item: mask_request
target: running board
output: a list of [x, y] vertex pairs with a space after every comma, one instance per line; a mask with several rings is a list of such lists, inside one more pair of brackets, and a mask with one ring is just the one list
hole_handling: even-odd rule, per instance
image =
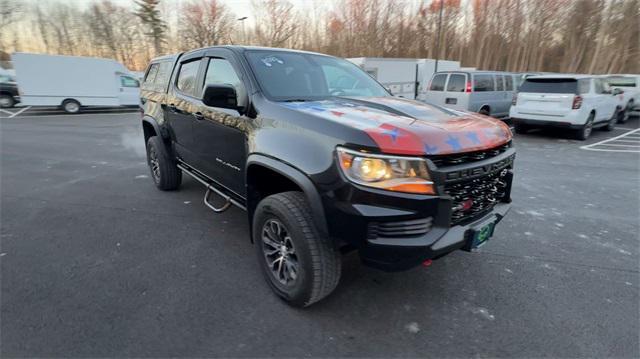
[[[215, 187], [214, 182], [206, 176], [202, 174], [196, 170], [189, 167], [181, 163], [176, 166], [185, 173], [186, 173], [205, 186], [207, 189], [204, 196], [203, 201], [206, 206], [212, 210], [217, 213], [221, 213], [229, 209], [232, 204], [246, 211], [246, 207], [240, 203], [229, 196], [219, 189]], [[209, 202], [212, 192], [214, 192], [225, 200], [225, 203], [220, 207], [216, 207]]]

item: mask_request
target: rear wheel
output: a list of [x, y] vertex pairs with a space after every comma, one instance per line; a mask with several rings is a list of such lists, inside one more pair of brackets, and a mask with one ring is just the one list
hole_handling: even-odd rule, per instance
[[320, 235], [313, 221], [310, 208], [302, 192], [285, 192], [266, 197], [257, 206], [253, 220], [252, 231], [259, 263], [267, 282], [273, 291], [290, 305], [300, 307], [306, 307], [322, 299], [331, 293], [339, 282], [341, 271], [341, 258], [339, 250], [334, 247], [331, 239]]
[[15, 105], [15, 101], [13, 97], [9, 95], [5, 94], [0, 94], [0, 108], [10, 108], [14, 106]]
[[159, 189], [167, 191], [177, 189], [181, 183], [182, 173], [177, 166], [175, 159], [170, 157], [169, 153], [167, 152], [164, 144], [160, 138], [156, 136], [151, 136], [147, 142], [147, 160], [151, 173], [152, 178]]
[[483, 107], [479, 110], [478, 114], [479, 113], [483, 115], [490, 116], [490, 109], [487, 107]]
[[62, 108], [64, 111], [68, 113], [73, 114], [80, 112], [80, 104], [78, 101], [74, 100], [64, 100], [62, 104]]
[[595, 113], [591, 113], [588, 118], [586, 122], [576, 133], [576, 138], [579, 140], [585, 140], [589, 138], [591, 134], [593, 129], [593, 125], [595, 117]]

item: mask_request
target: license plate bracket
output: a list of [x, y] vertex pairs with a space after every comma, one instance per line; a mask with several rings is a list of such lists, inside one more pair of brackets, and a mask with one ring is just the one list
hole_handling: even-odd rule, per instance
[[469, 250], [480, 247], [486, 243], [493, 235], [495, 227], [496, 222], [496, 218], [493, 217], [472, 227], [469, 232], [468, 238], [467, 249]]

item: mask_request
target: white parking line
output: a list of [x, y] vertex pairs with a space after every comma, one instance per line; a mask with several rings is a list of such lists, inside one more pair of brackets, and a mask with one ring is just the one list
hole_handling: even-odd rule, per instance
[[591, 144], [579, 147], [582, 149], [594, 151], [613, 152], [625, 152], [640, 153], [640, 140], [640, 136], [640, 128], [638, 129], [634, 129], [615, 137]]
[[25, 107], [9, 116], [9, 118], [12, 118], [27, 110], [31, 108], [32, 107], [29, 106]]
[[[125, 115], [138, 114], [138, 112], [132, 111], [131, 112], [109, 113], [89, 113], [71, 114], [67, 114], [45, 115], [27, 115], [16, 117], [21, 119], [28, 118], [37, 118], [60, 117], [67, 117], [72, 118], [79, 117], [94, 116]], [[7, 118], [12, 118], [11, 116]]]

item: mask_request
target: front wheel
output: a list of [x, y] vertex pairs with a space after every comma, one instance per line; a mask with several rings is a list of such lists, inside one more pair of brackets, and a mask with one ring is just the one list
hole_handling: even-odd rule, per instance
[[624, 110], [617, 110], [616, 112], [608, 122], [606, 126], [605, 125], [604, 130], [609, 131], [613, 131], [617, 123], [621, 121], [621, 117], [624, 117]]
[[304, 195], [300, 192], [285, 192], [266, 197], [257, 206], [253, 220], [252, 232], [259, 264], [271, 289], [291, 306], [306, 307], [322, 299], [331, 293], [338, 284], [341, 273], [341, 258], [339, 250], [335, 248], [330, 238], [321, 236], [313, 221], [310, 207]]
[[591, 113], [588, 118], [586, 122], [581, 128], [577, 130], [576, 135], [576, 139], [581, 140], [583, 141], [588, 139], [589, 138], [591, 134], [593, 129], [593, 125], [595, 117], [594, 113]]

